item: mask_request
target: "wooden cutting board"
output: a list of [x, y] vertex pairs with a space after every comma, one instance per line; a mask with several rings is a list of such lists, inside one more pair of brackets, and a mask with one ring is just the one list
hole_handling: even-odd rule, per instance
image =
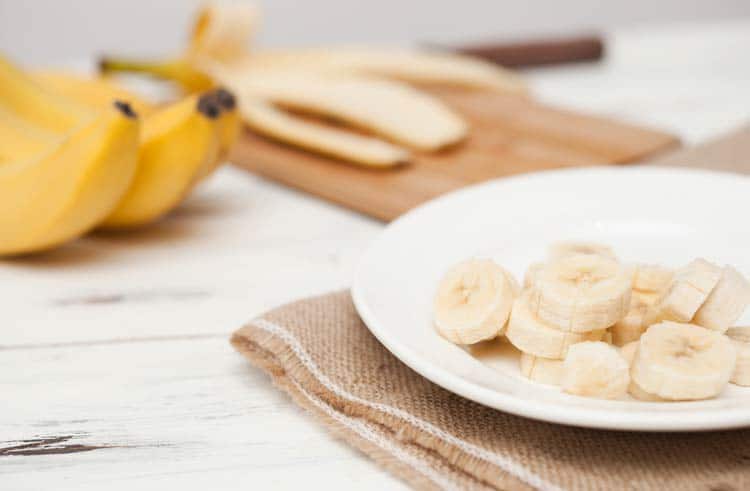
[[470, 137], [460, 145], [436, 154], [417, 154], [412, 164], [397, 169], [381, 170], [364, 168], [309, 153], [272, 141], [246, 130], [236, 146], [231, 159], [236, 165], [271, 179], [302, 190], [381, 220], [389, 221], [425, 201], [463, 186], [494, 178], [528, 172], [565, 167], [604, 164], [620, 164], [643, 160], [680, 145], [678, 139], [670, 134], [607, 119], [554, 108], [518, 96], [481, 92], [430, 88], [431, 92], [465, 117], [471, 126]]

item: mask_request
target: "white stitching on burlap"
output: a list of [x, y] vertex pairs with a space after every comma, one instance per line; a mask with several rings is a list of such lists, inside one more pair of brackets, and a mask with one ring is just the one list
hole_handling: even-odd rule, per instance
[[283, 327], [264, 319], [256, 319], [249, 324], [278, 336], [287, 343], [310, 373], [326, 388], [340, 397], [369, 407], [399, 418], [436, 437], [459, 448], [468, 454], [495, 465], [524, 482], [535, 488], [545, 491], [562, 491], [560, 488], [546, 481], [509, 458], [488, 451], [452, 435], [435, 426], [430, 423], [415, 417], [409, 413], [391, 406], [366, 400], [352, 394], [337, 386], [324, 374], [305, 350], [297, 338]]
[[301, 393], [313, 404], [323, 411], [329, 416], [356, 433], [363, 438], [389, 452], [398, 459], [408, 464], [431, 481], [446, 490], [454, 489], [458, 489], [456, 486], [443, 476], [435, 471], [418, 458], [399, 448], [386, 438], [378, 434], [374, 425], [358, 420], [349, 417], [340, 412], [336, 411], [327, 404], [308, 392], [294, 379], [290, 379], [300, 393]]

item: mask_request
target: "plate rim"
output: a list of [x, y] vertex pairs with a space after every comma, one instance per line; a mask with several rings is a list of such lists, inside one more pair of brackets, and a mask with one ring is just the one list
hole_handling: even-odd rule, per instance
[[[741, 428], [750, 426], [750, 409], [736, 408], [679, 413], [679, 417], [670, 417], [677, 413], [654, 412], [647, 410], [665, 403], [640, 401], [645, 410], [620, 411], [614, 420], [611, 414], [600, 407], [595, 409], [569, 406], [563, 411], [554, 411], [561, 406], [550, 403], [544, 403], [497, 391], [466, 381], [457, 375], [426, 360], [411, 349], [389, 336], [377, 321], [365, 298], [362, 280], [368, 260], [389, 231], [434, 207], [482, 188], [515, 181], [541, 180], [563, 174], [592, 173], [614, 174], [638, 171], [643, 173], [662, 174], [666, 172], [700, 175], [712, 178], [750, 180], [748, 176], [729, 172], [671, 166], [641, 166], [635, 167], [590, 166], [527, 173], [491, 180], [461, 188], [434, 198], [416, 207], [389, 223], [367, 247], [357, 263], [350, 292], [355, 308], [368, 329], [388, 351], [410, 368], [433, 383], [455, 394], [493, 409], [540, 421], [587, 428], [615, 430], [658, 432], [705, 431]], [[676, 402], [668, 404], [691, 404], [691, 402]], [[598, 401], [617, 404], [622, 401]], [[717, 412], [721, 412], [721, 418], [716, 418]]]

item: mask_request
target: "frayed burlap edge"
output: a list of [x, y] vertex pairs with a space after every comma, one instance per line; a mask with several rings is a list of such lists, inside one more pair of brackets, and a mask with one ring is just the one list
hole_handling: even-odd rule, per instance
[[[402, 419], [341, 397], [324, 386], [318, 378], [313, 375], [295, 353], [292, 347], [279, 337], [251, 323], [232, 334], [231, 344], [253, 364], [265, 371], [276, 385], [289, 394], [296, 403], [311, 413], [334, 435], [362, 451], [384, 468], [416, 488], [428, 490], [447, 488], [474, 489], [527, 490], [535, 488], [484, 460], [469, 454], [452, 444], [432, 435]], [[428, 467], [432, 478], [397, 456], [362, 435], [332, 415], [339, 415], [375, 428], [379, 435], [390, 443], [392, 449], [405, 453]], [[316, 404], [316, 399], [325, 405]]]

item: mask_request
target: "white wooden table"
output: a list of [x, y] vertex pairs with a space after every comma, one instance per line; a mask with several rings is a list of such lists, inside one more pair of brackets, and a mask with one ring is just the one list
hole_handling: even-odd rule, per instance
[[[352, 489], [394, 489], [404, 486], [359, 454], [331, 437], [228, 346], [230, 332], [264, 310], [298, 297], [347, 286], [359, 254], [382, 228], [382, 224], [228, 167], [219, 173], [171, 218], [152, 229], [128, 235], [94, 236], [42, 257], [0, 263], [0, 489], [134, 489], [138, 487], [172, 489], [292, 489], [322, 485]], [[750, 20], [729, 23], [625, 30], [612, 34], [609, 59], [601, 64], [539, 70], [529, 75], [539, 96], [551, 102], [655, 125], [678, 133], [689, 143], [705, 140], [746, 121], [750, 115], [750, 63], [746, 57], [750, 44]]]

